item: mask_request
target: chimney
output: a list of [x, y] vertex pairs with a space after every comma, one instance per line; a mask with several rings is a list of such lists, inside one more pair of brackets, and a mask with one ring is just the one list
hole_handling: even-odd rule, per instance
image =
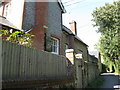
[[76, 35], [77, 35], [77, 29], [76, 25], [77, 25], [76, 21], [73, 21], [68, 24], [70, 24], [70, 28], [72, 32]]

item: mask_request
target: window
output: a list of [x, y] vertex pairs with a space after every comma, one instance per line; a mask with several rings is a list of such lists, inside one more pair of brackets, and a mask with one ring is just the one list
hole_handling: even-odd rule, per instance
[[65, 51], [64, 54], [65, 52], [65, 57], [66, 55], [66, 51], [68, 48], [68, 44], [65, 44], [65, 49], [64, 47]]
[[68, 49], [68, 44], [65, 44], [65, 50]]
[[77, 53], [79, 54], [83, 54], [83, 51], [82, 50], [78, 50]]
[[5, 17], [7, 17], [10, 11], [11, 5], [11, 3], [9, 3], [5, 5], [4, 16]]
[[52, 53], [57, 54], [59, 54], [59, 40], [55, 38], [52, 38]]
[[78, 50], [75, 56], [77, 57], [75, 58], [83, 59], [83, 52], [84, 51]]
[[2, 16], [3, 9], [3, 5], [1, 3], [0, 5], [0, 16]]

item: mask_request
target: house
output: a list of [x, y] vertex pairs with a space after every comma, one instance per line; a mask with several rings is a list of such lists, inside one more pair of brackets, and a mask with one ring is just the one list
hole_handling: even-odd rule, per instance
[[[65, 36], [64, 38], [65, 31], [63, 31], [65, 27], [65, 26], [62, 25], [62, 14], [66, 12], [65, 11], [64, 7], [61, 2], [61, 0], [56, 0], [56, 2], [35, 2], [27, 0], [8, 0], [4, 2], [1, 2], [0, 7], [0, 14], [1, 16], [6, 18], [7, 21], [13, 24], [16, 28], [24, 30], [27, 32], [35, 35], [35, 37], [33, 37], [34, 43], [33, 42], [33, 47], [38, 49], [43, 50], [54, 53], [55, 54], [65, 55], [65, 52], [64, 47], [67, 49], [69, 45], [69, 48], [75, 49], [76, 54], [77, 53], [81, 53], [81, 46], [75, 46], [75, 41], [76, 43], [80, 41], [82, 43], [79, 45], [83, 44], [82, 46], [87, 46], [83, 41], [78, 38], [76, 33], [77, 31], [71, 33], [74, 35], [68, 35], [71, 39], [69, 43], [68, 42], [64, 42]], [[70, 43], [72, 39], [73, 39], [72, 43]], [[72, 28], [74, 28], [71, 23]], [[87, 59], [88, 58], [84, 59], [87, 60]], [[71, 31], [70, 29], [69, 31]], [[73, 38], [74, 36], [74, 40]], [[85, 55], [84, 57], [86, 57]]]
[[[82, 77], [82, 81], [79, 83], [82, 83], [82, 87], [86, 87], [88, 83], [88, 71], [90, 71], [88, 67], [89, 57], [88, 52], [88, 45], [83, 42], [77, 35], [77, 23], [74, 21], [70, 22], [70, 29], [63, 25], [62, 22], [62, 14], [66, 12], [65, 11], [64, 7], [61, 2], [61, 0], [56, 0], [56, 2], [34, 2], [30, 0], [2, 0], [5, 2], [0, 2], [0, 20], [1, 22], [0, 23], [2, 26], [3, 27], [11, 29], [20, 29], [24, 30], [24, 31], [35, 35], [35, 37], [33, 37], [33, 48], [50, 52], [55, 53], [51, 55], [57, 54], [56, 56], [64, 55], [61, 57], [64, 57], [66, 60], [66, 52], [65, 54], [66, 49], [73, 49], [74, 51], [74, 55], [78, 54], [82, 54], [82, 59], [81, 63], [82, 67], [79, 68], [82, 69], [82, 75], [79, 77]], [[77, 66], [72, 65], [75, 67]], [[54, 58], [55, 60], [57, 59], [55, 58]], [[75, 72], [74, 75], [76, 74]], [[47, 58], [46, 60], [48, 60]], [[64, 64], [66, 64], [65, 62]]]
[[[0, 32], [1, 34], [1, 30], [10, 30], [8, 31], [13, 32], [19, 29], [17, 28], [10, 22], [4, 17], [0, 16]], [[6, 36], [4, 35], [3, 34], [2, 39], [6, 39]]]
[[73, 21], [69, 23], [70, 25], [70, 29], [63, 25], [63, 27], [62, 32], [63, 30], [62, 38], [63, 42], [62, 40], [63, 45], [62, 43], [63, 50], [61, 51], [63, 51], [63, 55], [65, 55], [65, 50], [68, 49], [73, 49], [74, 51], [75, 56], [77, 54], [82, 54], [82, 60], [83, 58], [82, 62], [83, 60], [82, 66], [83, 64], [84, 68], [82, 72], [83, 76], [83, 84], [84, 86], [83, 87], [87, 86], [88, 82], [87, 79], [88, 81], [88, 68], [87, 64], [89, 56], [88, 58], [88, 45], [83, 42], [77, 35], [77, 23], [74, 21]]
[[[30, 30], [29, 32], [37, 36], [34, 39], [33, 37], [34, 41], [34, 45], [33, 45], [34, 47], [39, 49], [42, 50], [48, 51], [56, 54], [61, 54], [61, 41], [62, 25], [62, 13], [66, 12], [65, 11], [60, 1], [58, 2], [25, 2], [25, 6], [23, 21], [23, 29], [25, 30], [29, 30], [27, 29], [32, 28], [31, 32]], [[30, 20], [31, 22], [28, 21]]]
[[[76, 54], [81, 53], [83, 53], [87, 55], [88, 52], [87, 51], [88, 45], [83, 42], [77, 35], [76, 23], [77, 22], [74, 21], [70, 22], [70, 26], [73, 28], [70, 29], [63, 25], [63, 30], [62, 28], [63, 33], [62, 37], [63, 35], [63, 43], [64, 47], [63, 45], [64, 49], [64, 50], [69, 48], [70, 50], [70, 48], [74, 49], [74, 50]], [[87, 58], [84, 60], [87, 61]], [[86, 57], [88, 56], [84, 56], [82, 57]], [[63, 52], [64, 54], [64, 51]]]
[[0, 16], [0, 25], [2, 29], [19, 29], [17, 28], [10, 22], [4, 17]]
[[22, 27], [22, 23], [23, 11], [24, 0], [2, 0], [2, 2], [0, 2], [0, 16], [3, 16], [4, 17], [15, 26], [19, 29], [23, 29], [20, 27]]
[[35, 35], [34, 39], [33, 37], [34, 42], [33, 44], [33, 48], [38, 48], [36, 49], [48, 51], [57, 54], [61, 54], [61, 47], [62, 23], [62, 13], [66, 12], [61, 2], [61, 0], [55, 0], [55, 2], [35, 2], [27, 0], [7, 0], [5, 1], [0, 3], [0, 15], [4, 17], [15, 26], [19, 29], [21, 29], [25, 30], [25, 31]]

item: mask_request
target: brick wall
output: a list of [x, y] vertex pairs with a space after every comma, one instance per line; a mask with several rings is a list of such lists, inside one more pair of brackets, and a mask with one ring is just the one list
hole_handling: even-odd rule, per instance
[[26, 2], [24, 10], [24, 16], [23, 25], [23, 29], [27, 30], [31, 28], [33, 29], [28, 33], [34, 34], [36, 36], [34, 37], [33, 38], [33, 42], [34, 40], [33, 47], [34, 48], [38, 48], [36, 49], [44, 50], [45, 46], [44, 48], [45, 38], [45, 30], [43, 26], [45, 25], [47, 26], [48, 9], [48, 2]]
[[99, 75], [98, 63], [98, 59], [96, 57], [89, 55], [89, 59], [88, 68], [88, 82], [91, 83], [94, 79], [98, 77]]
[[65, 55], [65, 44], [67, 44], [69, 49], [74, 49], [74, 36], [72, 35], [67, 34], [69, 33], [63, 32], [62, 35], [62, 50], [61, 48], [62, 55]]
[[[58, 3], [59, 2], [26, 2], [25, 5], [24, 12], [23, 29], [28, 30], [31, 28], [33, 29], [29, 32], [32, 34], [37, 35], [33, 38], [34, 42], [33, 47], [41, 50], [45, 50], [45, 47], [49, 47], [49, 42], [46, 40], [45, 42], [45, 37], [48, 37], [54, 36], [58, 38], [60, 42], [60, 46], [59, 50], [61, 50], [62, 46], [61, 48], [61, 42], [62, 26], [61, 28], [62, 24], [62, 12], [60, 7]], [[44, 25], [48, 27], [49, 28], [45, 31]], [[61, 51], [58, 53], [61, 54]], [[46, 32], [46, 36], [45, 35]]]
[[88, 53], [87, 46], [81, 42], [79, 40], [75, 39], [75, 45], [74, 43], [75, 47], [74, 45], [75, 49], [75, 53], [79, 53], [77, 52], [82, 51], [83, 55], [83, 61], [84, 63], [83, 63], [84, 67], [83, 74], [84, 75], [83, 78], [84, 82], [83, 83], [83, 87], [86, 87], [88, 83], [88, 69], [87, 71], [88, 68], [87, 63], [85, 63], [84, 61], [88, 61]]

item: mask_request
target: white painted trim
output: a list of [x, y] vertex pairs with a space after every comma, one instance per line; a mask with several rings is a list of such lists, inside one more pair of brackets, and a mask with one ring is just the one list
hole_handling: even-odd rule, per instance
[[57, 41], [57, 52], [51, 52], [54, 54], [59, 54], [59, 39], [53, 37], [51, 38]]

